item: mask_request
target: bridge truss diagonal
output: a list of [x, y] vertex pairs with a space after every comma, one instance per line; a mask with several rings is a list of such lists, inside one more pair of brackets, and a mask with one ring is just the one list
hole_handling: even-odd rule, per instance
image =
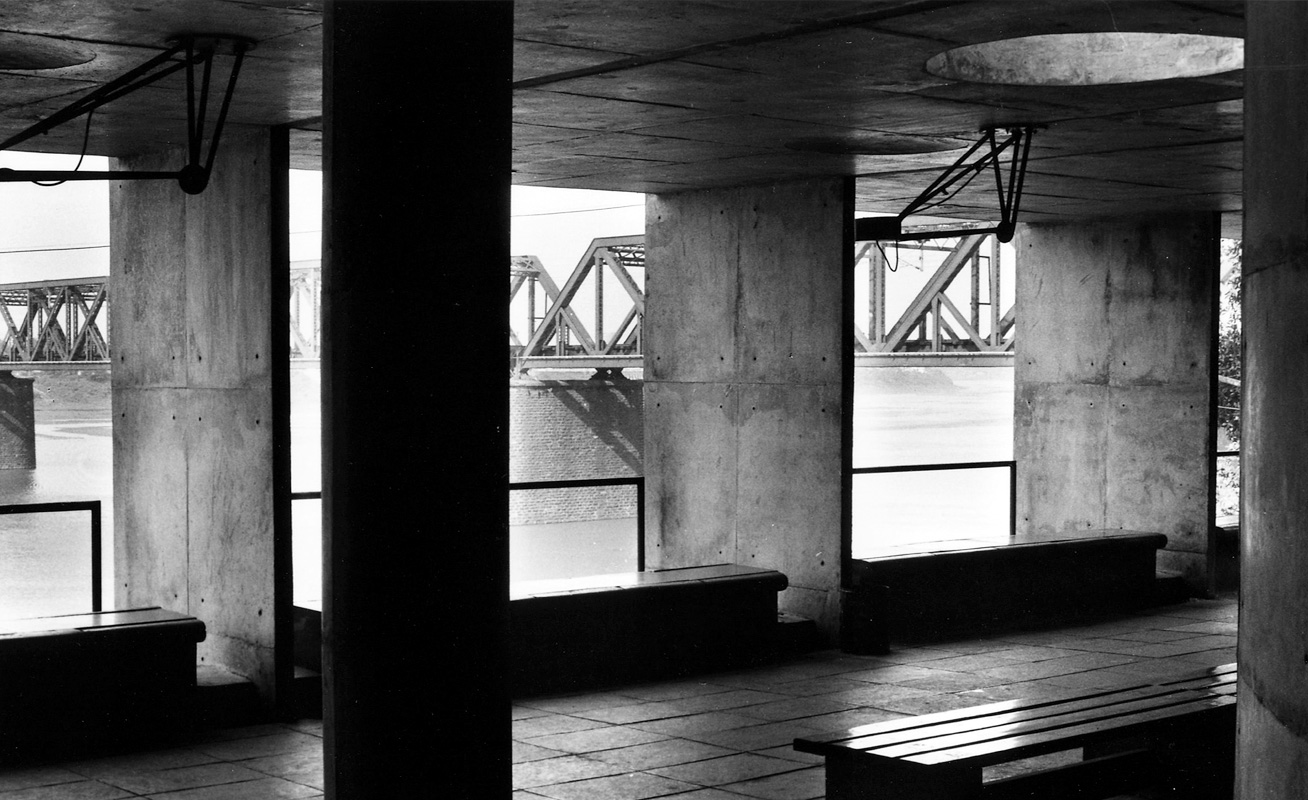
[[[861, 364], [918, 362], [955, 365], [1010, 362], [1015, 345], [1015, 310], [1001, 270], [1000, 244], [994, 234], [976, 234], [955, 238], [886, 243], [860, 242], [855, 253], [856, 268], [868, 271], [866, 325], [854, 325], [856, 360]], [[532, 369], [588, 369], [602, 373], [644, 366], [641, 333], [645, 295], [634, 275], [644, 276], [644, 236], [594, 238], [562, 286], [557, 283], [536, 255], [514, 256], [510, 263], [509, 301], [514, 313], [509, 333], [511, 375], [520, 377]], [[887, 303], [889, 276], [911, 261], [924, 278], [912, 299], [892, 318]], [[613, 291], [626, 308], [618, 323], [606, 332], [606, 320], [615, 319]], [[620, 289], [605, 290], [606, 274]]]

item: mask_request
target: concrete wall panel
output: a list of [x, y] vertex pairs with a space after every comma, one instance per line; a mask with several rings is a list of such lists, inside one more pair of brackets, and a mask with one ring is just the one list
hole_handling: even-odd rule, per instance
[[830, 275], [804, 265], [827, 265], [833, 257], [833, 242], [841, 241], [841, 199], [838, 182], [818, 182], [740, 191], [735, 203], [741, 260], [736, 347], [737, 368], [734, 380], [761, 383], [839, 385], [839, 352], [845, 331], [835, 322], [842, 303], [842, 284]]
[[829, 456], [840, 448], [840, 393], [838, 387], [756, 384], [741, 386], [739, 407], [737, 533], [737, 562], [752, 566], [782, 564], [792, 586], [831, 590], [832, 565], [839, 562], [839, 550], [831, 547], [832, 540], [814, 536], [814, 531], [840, 530], [840, 464]]
[[722, 475], [735, 475], [738, 468], [735, 436], [732, 421], [738, 417], [739, 394], [737, 388], [728, 384], [645, 382], [646, 555], [650, 568], [670, 568], [732, 562], [736, 560], [736, 528], [737, 482], [720, 479]]
[[1104, 527], [1107, 492], [1102, 462], [1085, 458], [1085, 454], [1104, 452], [1109, 436], [1108, 386], [1096, 383], [1070, 384], [1026, 383], [1016, 389], [1014, 424], [1014, 451], [1018, 456], [1018, 529], [1024, 537], [1032, 539], [1057, 539], [1073, 532]]
[[[185, 232], [186, 207], [175, 184], [168, 181], [116, 181], [111, 184], [110, 201], [111, 225], [111, 281], [113, 292], [111, 360], [113, 386], [150, 387], [181, 387], [186, 381], [185, 267], [186, 251]], [[176, 169], [176, 154], [142, 156], [132, 161], [132, 168], [144, 170]]]
[[245, 675], [260, 676], [259, 682], [269, 686], [273, 678], [274, 566], [272, 519], [268, 511], [272, 505], [271, 403], [267, 393], [254, 390], [195, 390], [188, 392], [187, 451], [187, 494], [189, 507], [188, 578], [191, 600], [188, 612], [206, 621], [213, 633], [200, 647], [200, 654]]
[[[278, 555], [274, 534], [274, 429], [289, 422], [273, 418], [272, 278], [272, 132], [225, 138], [210, 184], [200, 196], [187, 195], [169, 181], [118, 181], [112, 188], [113, 378], [116, 572], [119, 599], [131, 605], [159, 605], [196, 616], [207, 625], [207, 638], [199, 650], [204, 659], [254, 679], [268, 701], [275, 701], [275, 623], [289, 632], [289, 596], [274, 609]], [[186, 160], [180, 151], [120, 161], [125, 169], [175, 168]], [[289, 662], [278, 674], [289, 675]]]
[[[722, 380], [736, 369], [736, 328], [733, 321], [737, 316], [739, 284], [735, 227], [738, 222], [714, 193], [685, 193], [671, 198], [647, 196], [646, 227], [647, 298], [642, 333], [644, 351], [652, 355], [645, 359], [645, 380], [692, 381]], [[648, 269], [650, 263], [659, 265], [655, 270]]]
[[1213, 510], [1208, 488], [1211, 475], [1211, 362], [1218, 227], [1214, 215], [1196, 214], [1151, 218], [1089, 220], [1085, 223], [1029, 226], [1019, 231], [1017, 285], [1019, 353], [1016, 362], [1015, 458], [1018, 462], [1018, 532], [1022, 537], [1047, 538], [1080, 530], [1127, 530], [1165, 533], [1173, 553], [1161, 560], [1182, 570], [1198, 594], [1209, 591], [1208, 533]]
[[[185, 264], [188, 289], [186, 298], [187, 382], [192, 387], [231, 388], [269, 384], [272, 359], [268, 319], [270, 290], [270, 138], [265, 135], [225, 138], [223, 143], [228, 159], [219, 161], [205, 193], [188, 199]], [[241, 154], [240, 169], [224, 169], [234, 152]], [[227, 212], [231, 207], [240, 207], [240, 215]]]
[[[173, 389], [143, 389], [115, 386], [112, 393], [114, 514], [115, 604], [121, 608], [158, 606], [185, 613], [191, 603], [184, 566], [187, 562], [187, 466], [184, 421], [188, 415], [185, 391]], [[149, 535], [132, 535], [147, 530]]]
[[842, 549], [842, 454], [847, 447], [843, 425], [842, 348], [845, 333], [843, 284], [853, 245], [844, 238], [852, 209], [845, 206], [845, 181], [831, 180], [651, 197], [647, 205], [646, 399], [647, 552], [652, 565], [685, 566], [726, 561], [778, 569], [798, 588], [781, 596], [782, 608], [813, 616], [825, 632], [833, 636], [837, 626]]

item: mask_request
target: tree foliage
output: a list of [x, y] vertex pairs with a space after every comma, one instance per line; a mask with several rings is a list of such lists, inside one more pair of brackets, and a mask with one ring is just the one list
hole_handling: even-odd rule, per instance
[[[1220, 285], [1220, 306], [1217, 365], [1218, 375], [1238, 381], [1242, 380], [1241, 272], [1242, 241], [1238, 240], [1223, 240], [1221, 254], [1221, 267], [1224, 278]], [[1240, 403], [1241, 387], [1224, 382], [1218, 382], [1218, 424], [1229, 438], [1232, 449], [1237, 448], [1240, 440]]]

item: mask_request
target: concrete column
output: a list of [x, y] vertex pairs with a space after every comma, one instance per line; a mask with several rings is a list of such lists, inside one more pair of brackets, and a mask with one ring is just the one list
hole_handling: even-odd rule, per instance
[[34, 378], [15, 377], [11, 371], [0, 371], [0, 469], [36, 469], [36, 461], [34, 409]]
[[328, 798], [511, 796], [510, 710], [505, 675], [508, 598], [508, 375], [506, 353], [511, 133], [512, 6], [508, 3], [340, 1], [325, 7], [324, 124], [324, 689], [326, 788]]
[[1304, 344], [1304, 309], [1308, 307], [1308, 106], [1302, 91], [1308, 79], [1308, 4], [1257, 2], [1246, 5], [1243, 308], [1245, 354], [1242, 408], [1241, 598], [1239, 629], [1239, 681], [1237, 768], [1237, 798], [1256, 800], [1302, 796], [1308, 781], [1308, 549], [1305, 545], [1304, 521], [1308, 516], [1308, 482], [1304, 478], [1304, 454], [1308, 444], [1304, 405], [1308, 398], [1308, 349]]
[[[285, 326], [274, 336], [276, 286], [287, 282], [285, 200], [288, 164], [284, 131], [224, 136], [210, 184], [201, 195], [187, 195], [172, 181], [116, 181], [111, 184], [111, 279], [114, 294], [112, 387], [116, 602], [122, 608], [156, 605], [194, 615], [206, 624], [207, 638], [199, 647], [200, 662], [219, 665], [255, 681], [268, 705], [289, 699], [291, 613], [289, 504], [287, 463], [274, 455], [290, 434], [288, 414], [276, 414], [276, 387], [287, 368]], [[183, 149], [116, 161], [115, 169], [173, 171], [186, 161]]]
[[1014, 453], [1018, 466], [1018, 534], [1027, 539], [1063, 538], [1103, 531], [1160, 532], [1168, 537], [1167, 550], [1159, 555], [1159, 565], [1183, 573], [1196, 593], [1209, 592], [1208, 542], [1213, 512], [1210, 485], [1212, 438], [1211, 376], [1219, 231], [1215, 214], [1198, 214], [1136, 219], [1102, 219], [1080, 223], [1024, 226], [1016, 237], [1018, 333], [1015, 381]]
[[833, 639], [838, 628], [842, 533], [847, 527], [848, 407], [842, 378], [851, 319], [852, 197], [846, 181], [835, 179], [770, 186], [652, 196], [647, 201], [646, 231], [648, 296], [644, 319], [647, 512], [647, 559], [651, 567], [679, 567], [729, 562], [775, 569], [787, 575], [790, 585], [780, 599], [782, 608], [812, 619]]

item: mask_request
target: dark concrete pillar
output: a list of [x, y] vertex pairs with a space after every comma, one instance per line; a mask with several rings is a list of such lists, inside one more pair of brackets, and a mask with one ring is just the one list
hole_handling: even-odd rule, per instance
[[36, 460], [33, 378], [16, 377], [9, 371], [0, 371], [0, 469], [36, 469]]
[[507, 489], [508, 372], [505, 351], [508, 311], [503, 265], [509, 262], [509, 220], [512, 6], [498, 3], [339, 1], [326, 5], [324, 85], [324, 642], [326, 790], [330, 798], [511, 796], [509, 700], [503, 675], [508, 602]]
[[[197, 616], [208, 628], [198, 653], [203, 663], [216, 664], [254, 680], [269, 707], [290, 701], [292, 609], [291, 603], [288, 462], [275, 454], [289, 439], [289, 414], [277, 413], [287, 370], [285, 323], [274, 336], [274, 321], [286, 319], [273, 300], [287, 295], [275, 288], [288, 282], [285, 203], [288, 163], [285, 131], [267, 130], [223, 137], [211, 181], [201, 195], [187, 195], [172, 181], [119, 180], [111, 183], [111, 278], [114, 296], [112, 385], [116, 603], [122, 608], [156, 605]], [[176, 170], [187, 159], [183, 149], [120, 160], [114, 166], [129, 170]]]
[[852, 349], [846, 358], [852, 311], [852, 193], [846, 180], [832, 179], [779, 185], [652, 196], [647, 200], [646, 238], [649, 291], [644, 319], [647, 510], [647, 557], [654, 568], [734, 563], [780, 570], [791, 585], [780, 597], [781, 608], [812, 619], [834, 640], [838, 627], [842, 553], [847, 552], [849, 424], [844, 371], [852, 368]]
[[1308, 351], [1304, 336], [1304, 309], [1308, 307], [1308, 104], [1302, 89], [1308, 81], [1308, 4], [1259, 2], [1246, 4], [1243, 308], [1245, 354], [1242, 411], [1241, 583], [1237, 773], [1237, 798], [1256, 800], [1302, 796], [1308, 781], [1308, 560], [1304, 524], [1308, 516], [1308, 483], [1303, 476], [1308, 434], [1304, 421], [1308, 389]]
[[1015, 372], [1015, 458], [1018, 464], [1018, 534], [1027, 539], [1048, 539], [1120, 531], [1158, 532], [1168, 536], [1167, 550], [1159, 555], [1159, 565], [1183, 573], [1197, 594], [1209, 593], [1209, 533], [1214, 512], [1209, 489], [1212, 448], [1211, 362], [1219, 235], [1217, 215], [1195, 214], [1024, 226], [1015, 241], [1017, 264], [1018, 345]]

